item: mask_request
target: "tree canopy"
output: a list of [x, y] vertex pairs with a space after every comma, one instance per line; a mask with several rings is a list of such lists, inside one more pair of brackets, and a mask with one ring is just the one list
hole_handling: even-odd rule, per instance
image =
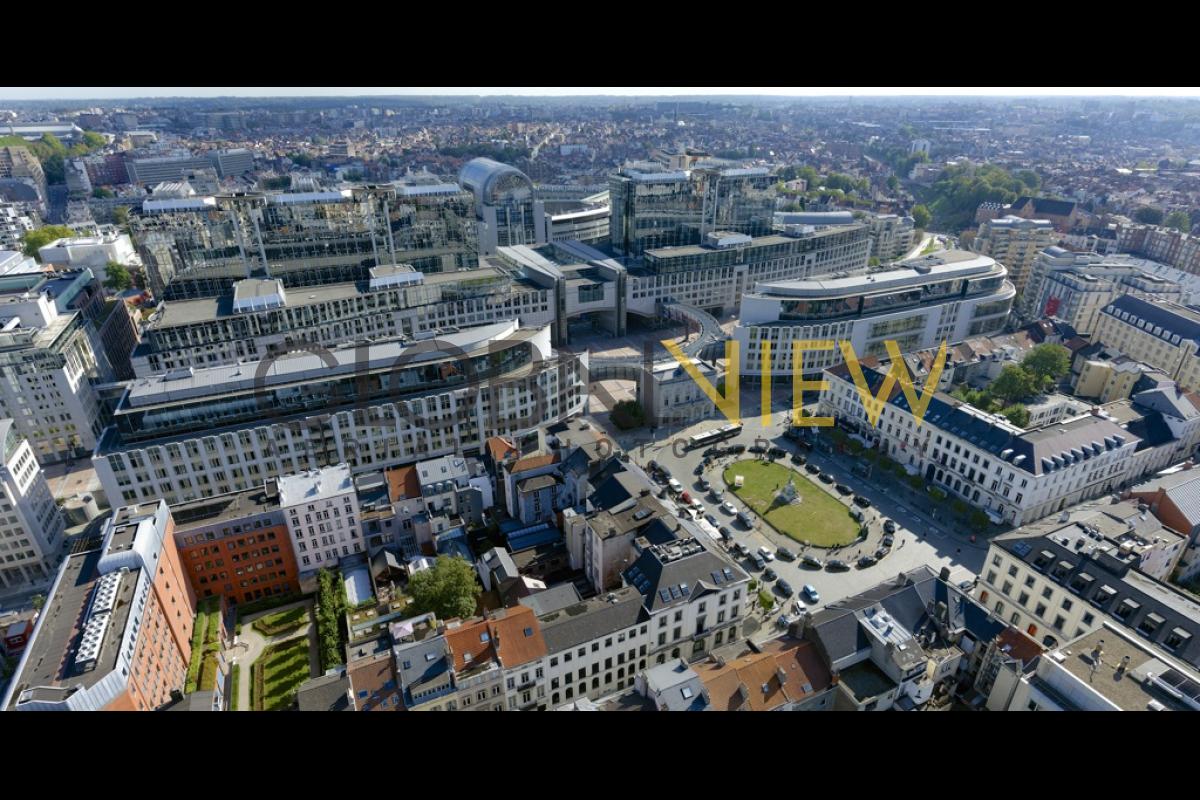
[[1015, 404], [1002, 409], [1000, 413], [1016, 426], [1024, 428], [1029, 422], [1030, 418], [1030, 414], [1026, 407], [1020, 404]]
[[1133, 213], [1134, 220], [1140, 223], [1152, 225], [1158, 225], [1163, 222], [1164, 216], [1162, 211], [1156, 208], [1146, 206], [1138, 209]]
[[947, 168], [928, 191], [927, 203], [941, 229], [958, 232], [971, 225], [979, 205], [985, 202], [1011, 203], [1021, 195], [1035, 193], [1040, 186], [1040, 179], [1034, 172], [1023, 170], [1014, 175], [1003, 168], [992, 164], [977, 165], [958, 165]]
[[26, 233], [23, 238], [23, 253], [40, 261], [38, 249], [60, 238], [75, 236], [74, 231], [66, 226], [58, 225], [49, 225]]
[[1035, 378], [1038, 384], [1037, 388], [1044, 389], [1066, 375], [1070, 368], [1070, 351], [1061, 345], [1049, 343], [1044, 343], [1033, 348], [1021, 363], [1021, 368]]
[[104, 282], [104, 286], [113, 291], [119, 292], [127, 290], [133, 286], [133, 281], [129, 270], [123, 265], [117, 262], [109, 261], [105, 266], [106, 277]]
[[914, 220], [915, 227], [923, 230], [927, 229], [932, 220], [932, 215], [927, 206], [918, 203], [912, 210], [912, 216]]
[[1167, 227], [1183, 232], [1188, 232], [1191, 228], [1191, 221], [1189, 215], [1185, 212], [1181, 210], [1176, 210], [1167, 215], [1163, 224]]
[[1010, 363], [1004, 367], [1000, 374], [988, 387], [989, 394], [1010, 404], [1030, 396], [1036, 392], [1035, 379], [1031, 374], [1021, 367]]
[[476, 608], [476, 599], [482, 590], [477, 581], [474, 567], [467, 561], [458, 557], [439, 556], [433, 568], [417, 572], [410, 578], [407, 591], [411, 595], [417, 613], [433, 612], [441, 619], [472, 616]]

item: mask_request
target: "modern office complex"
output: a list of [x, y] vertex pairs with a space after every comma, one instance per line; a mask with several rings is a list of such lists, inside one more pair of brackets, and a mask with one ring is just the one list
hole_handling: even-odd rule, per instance
[[611, 241], [614, 251], [625, 256], [638, 256], [647, 250], [699, 244], [710, 231], [728, 231], [754, 237], [767, 235], [772, 231], [775, 207], [774, 178], [766, 168], [717, 165], [705, 166], [708, 162], [701, 162], [691, 169], [667, 169], [655, 162], [628, 163], [610, 177]]
[[54, 574], [60, 559], [64, 521], [30, 445], [16, 429], [11, 419], [0, 419], [0, 483], [3, 493], [0, 497], [0, 510], [5, 514], [0, 520], [0, 589], [39, 584]]
[[41, 275], [17, 276], [0, 282], [0, 414], [13, 419], [16, 430], [28, 440], [39, 462], [45, 464], [82, 457], [94, 447], [101, 429], [100, 412], [90, 381], [99, 371], [88, 328], [88, 321], [80, 311], [61, 311], [47, 290]]
[[493, 254], [497, 247], [544, 244], [547, 240], [547, 220], [543, 203], [538, 197], [532, 182], [526, 175], [513, 167], [487, 158], [476, 158], [466, 163], [460, 172], [459, 183], [463, 189], [474, 194], [476, 217], [479, 223], [479, 249], [482, 254]]
[[279, 278], [289, 287], [367, 280], [371, 266], [409, 264], [419, 271], [434, 273], [476, 268], [479, 250], [472, 196], [453, 184], [400, 184], [321, 192], [218, 196], [144, 201], [140, 214], [131, 219], [131, 227], [154, 293], [172, 299], [221, 296], [231, 291], [233, 282], [246, 277]]
[[234, 283], [231, 296], [165, 301], [143, 325], [143, 342], [133, 353], [132, 364], [139, 377], [182, 367], [203, 367], [274, 356], [294, 349], [317, 345], [329, 347], [347, 342], [427, 335], [434, 331], [477, 326], [516, 319], [528, 327], [552, 323], [556, 316], [549, 290], [502, 267], [424, 274], [405, 267], [372, 267], [366, 281], [287, 289], [279, 279], [243, 279]]
[[478, 450], [490, 435], [520, 435], [580, 412], [586, 404], [586, 356], [558, 356], [551, 348], [549, 327], [522, 329], [516, 321], [486, 325], [428, 340], [397, 340], [369, 345], [344, 345], [328, 351], [294, 353], [277, 358], [202, 369], [180, 369], [132, 382], [124, 393], [93, 457], [98, 476], [113, 502], [162, 497], [173, 503], [253, 488], [265, 480], [342, 463], [358, 473], [457, 452]]
[[190, 657], [196, 603], [173, 536], [174, 523], [165, 501], [120, 508], [106, 524], [101, 542], [94, 539], [63, 562], [2, 704], [8, 711], [83, 711], [102, 710], [153, 711], [167, 704], [185, 685]]
[[1033, 264], [1023, 295], [1019, 300], [1017, 308], [1021, 318], [1030, 321], [1046, 317], [1055, 317], [1068, 323], [1083, 335], [1094, 333], [1100, 311], [1111, 301], [1124, 294], [1142, 297], [1153, 302], [1168, 301], [1187, 305], [1200, 296], [1200, 277], [1160, 263], [1127, 255], [1098, 255], [1090, 253], [1074, 253], [1059, 247], [1049, 247], [1039, 253]]
[[579, 200], [543, 200], [547, 220], [546, 225], [547, 242], [564, 241], [579, 241], [589, 245], [600, 246], [606, 245], [610, 238], [610, 223], [611, 211], [608, 191], [585, 197]]
[[1025, 219], [1017, 216], [1009, 215], [1001, 218], [984, 221], [980, 226], [976, 237], [972, 244], [972, 250], [997, 260], [1006, 267], [1011, 280], [1019, 294], [1023, 293], [1034, 261], [1040, 251], [1056, 243], [1059, 238], [1051, 221], [1046, 219]]
[[[772, 375], [779, 379], [791, 380], [794, 366], [792, 344], [794, 340], [849, 341], [859, 358], [886, 355], [886, 341], [895, 341], [903, 353], [1000, 331], [1004, 327], [1015, 291], [1006, 278], [1005, 268], [990, 258], [961, 251], [949, 251], [898, 263], [895, 269], [856, 276], [760, 283], [742, 298], [740, 320], [733, 336], [739, 344], [743, 374], [762, 376], [764, 351], [769, 343]], [[838, 345], [829, 350], [811, 350], [804, 355], [802, 372], [814, 373], [845, 360]]]

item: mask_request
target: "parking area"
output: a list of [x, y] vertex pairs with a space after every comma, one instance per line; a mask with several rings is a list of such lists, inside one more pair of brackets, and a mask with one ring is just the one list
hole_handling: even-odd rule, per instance
[[[758, 416], [744, 416], [742, 433], [718, 446], [725, 448], [741, 445], [745, 452], [721, 455], [702, 468], [704, 449], [687, 451], [682, 445], [687, 436], [713, 428], [715, 420], [709, 420], [672, 433], [670, 438], [628, 447], [634, 461], [646, 468], [651, 461], [668, 469], [680, 486], [705, 507], [700, 516], [711, 515], [730, 532], [733, 540], [726, 545], [732, 555], [757, 581], [763, 581], [765, 570], [759, 568], [751, 556], [761, 548], [777, 554], [781, 547], [791, 551], [797, 558], [792, 561], [776, 558], [766, 565], [777, 577], [765, 583], [771, 589], [782, 579], [794, 590], [784, 604], [790, 613], [795, 593], [810, 584], [820, 596], [817, 608], [858, 593], [923, 564], [937, 570], [949, 566], [954, 582], [973, 579], [983, 564], [987, 543], [970, 541], [968, 534], [947, 530], [904, 497], [852, 471], [856, 461], [836, 453], [823, 451], [821, 444], [810, 450], [785, 437], [787, 412], [775, 411], [765, 428]], [[750, 518], [756, 523], [751, 528], [738, 521], [738, 512], [752, 513], [731, 491], [724, 491], [719, 502], [701, 487], [701, 478], [711, 486], [724, 487], [721, 474], [729, 464], [754, 456], [748, 449], [757, 445], [779, 448], [783, 454], [775, 462], [805, 475], [848, 509], [856, 507], [852, 499], [857, 494], [870, 504], [862, 512], [868, 537], [838, 548], [805, 547], [774, 530], [756, 515]], [[892, 520], [895, 526], [890, 549], [874, 564], [858, 566], [859, 558], [875, 555], [884, 544], [884, 520]], [[802, 563], [805, 555], [826, 563], [832, 558], [846, 563], [850, 569], [835, 572]], [[774, 623], [781, 605], [777, 603], [776, 610], [753, 638], [768, 638], [777, 634]], [[792, 455], [804, 456], [804, 465], [793, 463]], [[743, 400], [743, 411], [755, 407]], [[777, 600], [782, 600], [782, 592], [773, 592]], [[838, 484], [850, 492], [839, 493]], [[740, 556], [737, 551], [743, 551], [752, 555]]]

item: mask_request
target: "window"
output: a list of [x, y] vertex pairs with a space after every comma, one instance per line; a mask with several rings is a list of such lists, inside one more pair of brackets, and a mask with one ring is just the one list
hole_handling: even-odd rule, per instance
[[1026, 592], [1022, 592], [1018, 599], [1019, 604], [1026, 605], [1031, 596]]

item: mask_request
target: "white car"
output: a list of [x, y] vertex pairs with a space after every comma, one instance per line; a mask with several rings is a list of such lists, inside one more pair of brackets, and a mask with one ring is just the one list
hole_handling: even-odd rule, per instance
[[720, 506], [721, 510], [728, 514], [733, 515], [737, 513], [736, 507], [729, 501], [724, 501]]
[[758, 553], [762, 556], [765, 561], [769, 562], [775, 560], [775, 553], [767, 547], [763, 546], [759, 548]]
[[797, 615], [802, 614], [808, 609], [805, 603], [798, 599], [794, 599], [792, 606], [792, 612]]

